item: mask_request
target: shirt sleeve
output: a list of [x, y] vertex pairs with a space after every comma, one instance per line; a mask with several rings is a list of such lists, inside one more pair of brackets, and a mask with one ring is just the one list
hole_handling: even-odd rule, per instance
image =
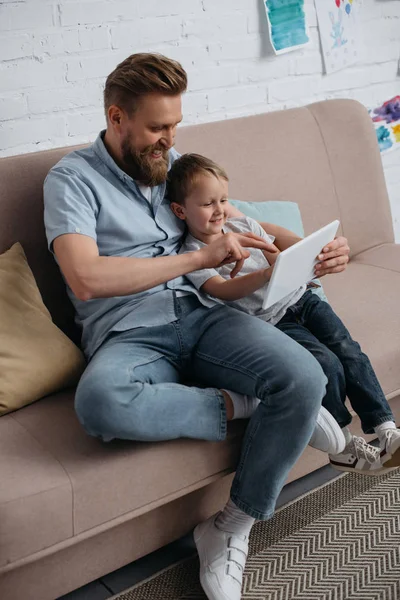
[[275, 237], [268, 234], [265, 231], [257, 221], [250, 217], [246, 216], [244, 218], [250, 230], [250, 231], [264, 238], [267, 242], [272, 243], [274, 242], [275, 238]]
[[48, 247], [52, 252], [52, 242], [61, 235], [69, 233], [75, 233], [88, 236], [97, 241], [96, 226], [96, 220], [98, 209], [94, 194], [78, 173], [66, 168], [56, 167], [49, 172], [44, 183], [44, 218]]

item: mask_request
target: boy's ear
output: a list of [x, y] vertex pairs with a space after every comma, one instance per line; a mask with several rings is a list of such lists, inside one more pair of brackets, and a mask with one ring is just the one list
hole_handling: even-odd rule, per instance
[[182, 205], [176, 202], [171, 202], [170, 204], [171, 208], [174, 213], [179, 219], [184, 220], [186, 219], [184, 208]]

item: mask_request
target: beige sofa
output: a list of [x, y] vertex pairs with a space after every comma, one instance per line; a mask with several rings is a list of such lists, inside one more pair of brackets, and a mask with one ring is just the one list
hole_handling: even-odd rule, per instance
[[[105, 444], [84, 434], [73, 411], [73, 390], [60, 392], [0, 418], [0, 599], [51, 600], [149, 553], [188, 532], [195, 524], [215, 511], [225, 502], [238, 456], [244, 422], [232, 422], [227, 440], [220, 443], [185, 440], [154, 444], [115, 442]], [[400, 245], [394, 245], [391, 216], [379, 152], [367, 110], [354, 101], [334, 100], [297, 109], [180, 129], [177, 150], [204, 153], [219, 161], [231, 175], [231, 197], [247, 200], [290, 200], [299, 202], [307, 233], [338, 217], [352, 248], [352, 261], [343, 275], [326, 277], [323, 285], [332, 304], [369, 355], [392, 406], [400, 421]], [[65, 148], [0, 160], [0, 253], [17, 241], [21, 241], [45, 301], [57, 325], [77, 341], [77, 334], [63, 285], [51, 255], [47, 252], [42, 220], [42, 183], [49, 168], [71, 149]], [[293, 480], [326, 464], [326, 456], [308, 447], [289, 477]]]

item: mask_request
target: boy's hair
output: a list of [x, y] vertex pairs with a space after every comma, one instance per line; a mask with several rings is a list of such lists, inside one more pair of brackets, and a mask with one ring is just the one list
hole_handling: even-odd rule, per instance
[[160, 54], [152, 53], [137, 53], [130, 56], [120, 63], [107, 78], [104, 91], [104, 105], [106, 117], [110, 106], [114, 104], [123, 109], [129, 116], [133, 114], [141, 97], [148, 94], [155, 93], [171, 96], [179, 95], [185, 92], [187, 87], [187, 75], [181, 64]]
[[190, 153], [186, 153], [174, 161], [171, 168], [168, 173], [167, 184], [168, 188], [167, 191], [168, 197], [171, 202], [175, 202], [179, 204], [184, 205], [186, 197], [190, 194], [199, 175], [210, 174], [216, 177], [229, 181], [228, 177], [224, 169], [210, 159], [201, 155]]

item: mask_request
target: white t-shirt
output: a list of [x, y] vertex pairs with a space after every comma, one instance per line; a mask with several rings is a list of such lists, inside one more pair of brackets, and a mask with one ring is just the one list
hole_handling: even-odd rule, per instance
[[151, 204], [151, 188], [150, 186], [146, 186], [138, 183], [138, 185], [139, 189], [148, 202]]

